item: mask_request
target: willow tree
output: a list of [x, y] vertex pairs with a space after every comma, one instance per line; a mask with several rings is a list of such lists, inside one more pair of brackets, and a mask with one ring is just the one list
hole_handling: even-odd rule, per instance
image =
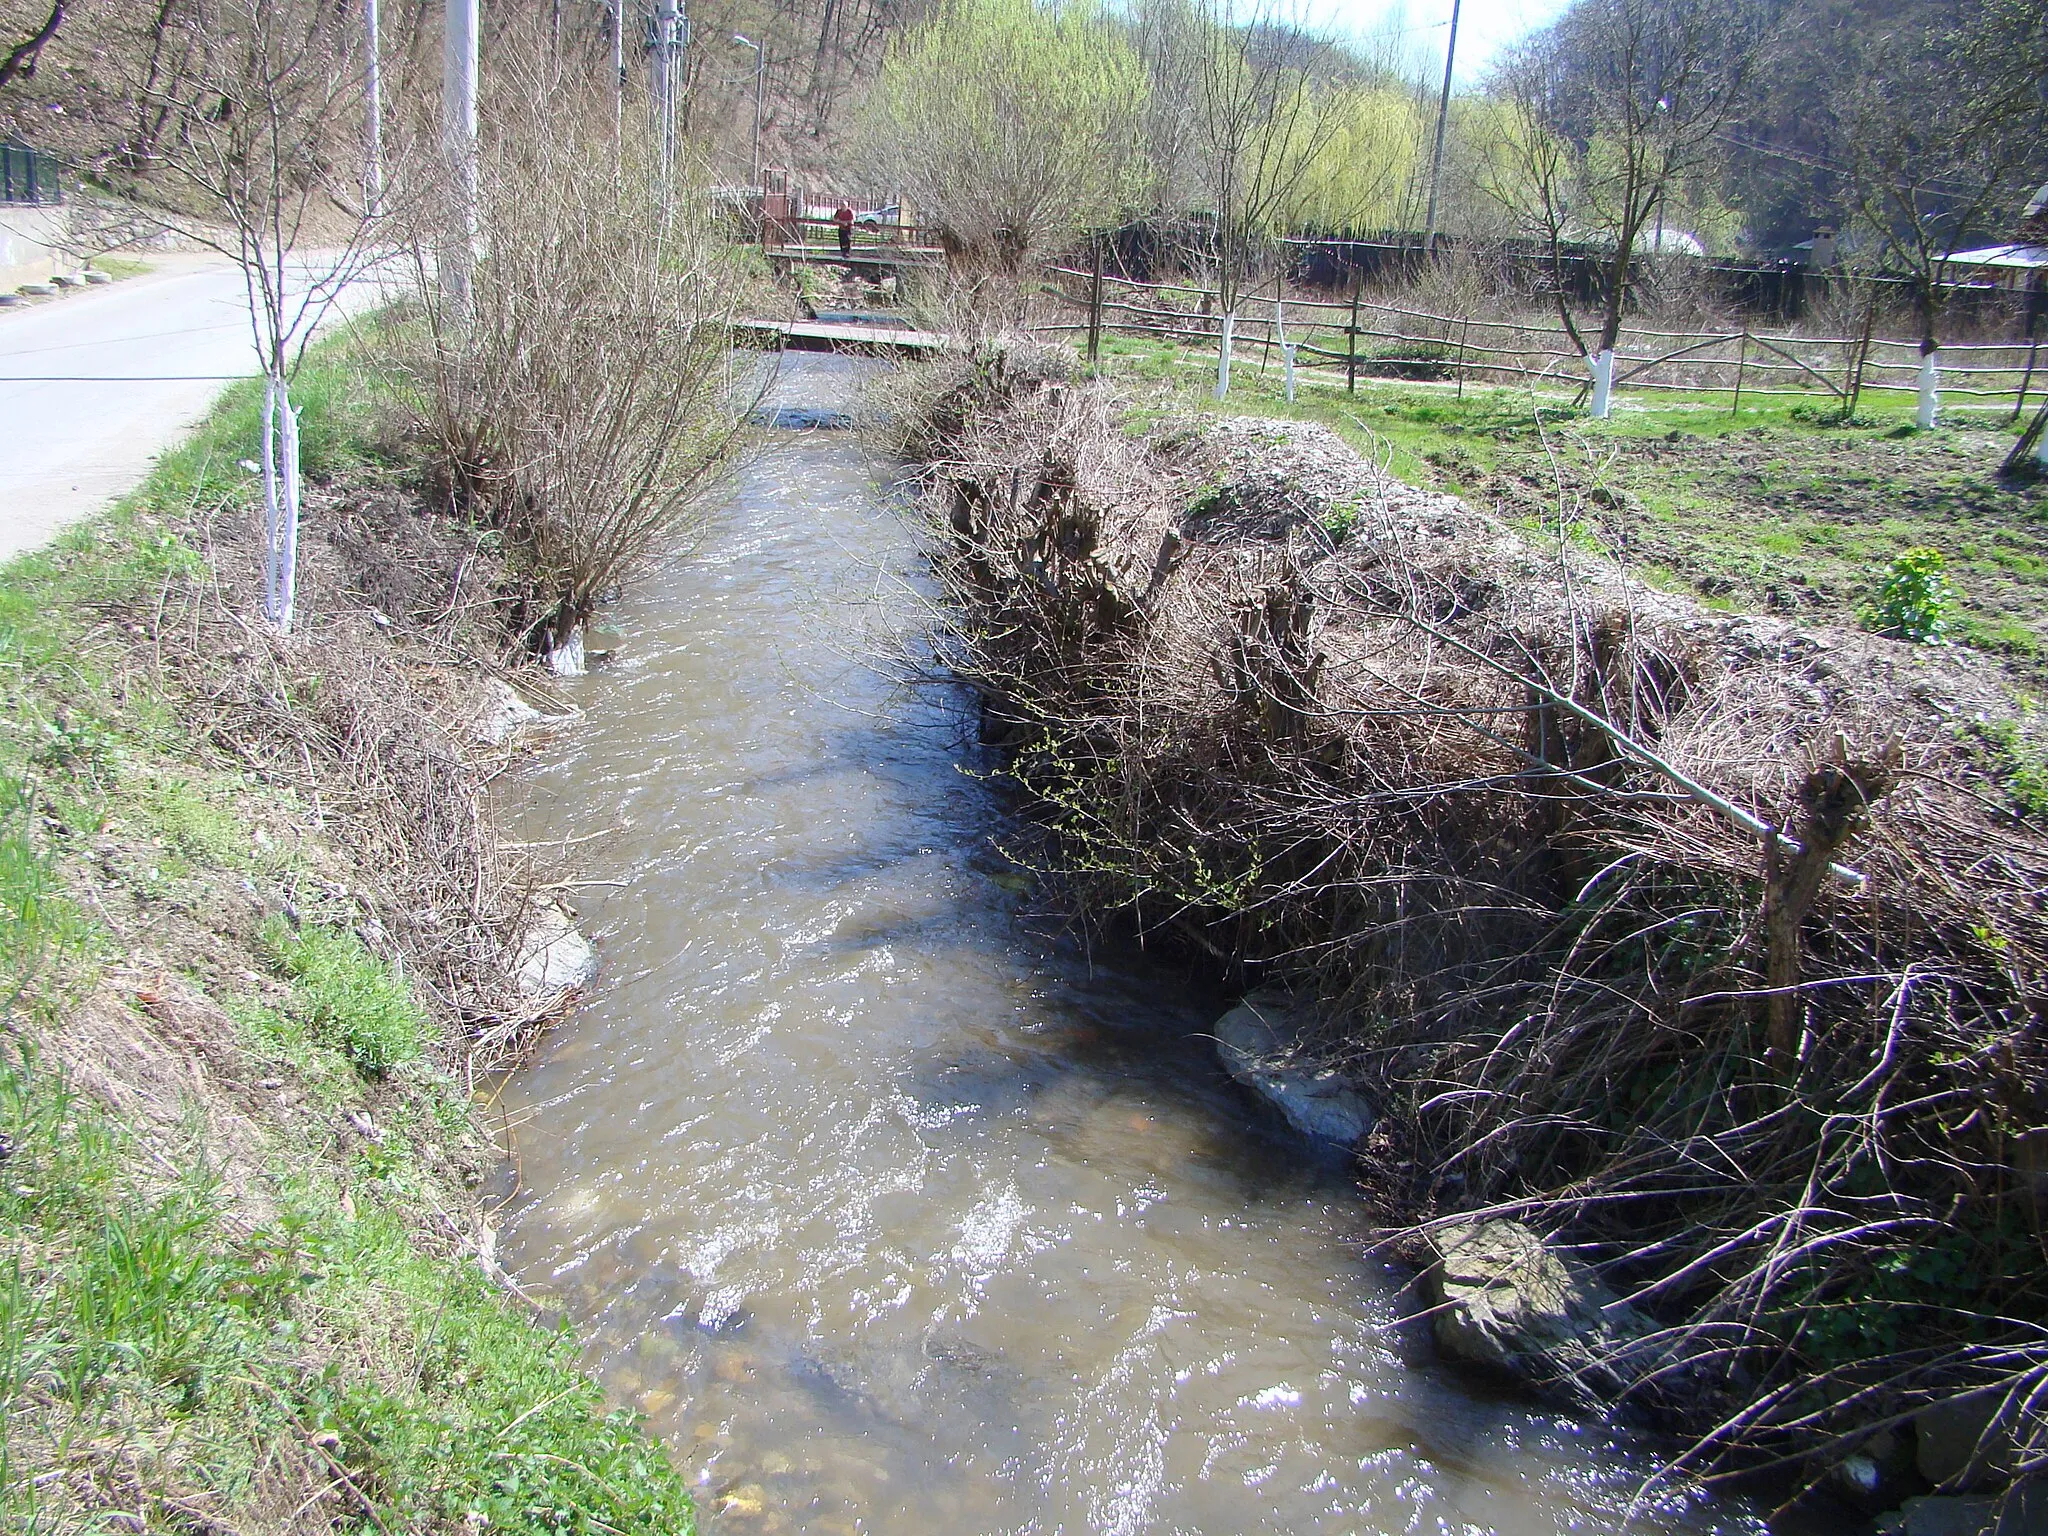
[[1407, 204], [1414, 189], [1424, 118], [1413, 93], [1387, 84], [1332, 86], [1316, 118], [1313, 136], [1321, 142], [1286, 201], [1285, 218], [1291, 226], [1339, 232], [1394, 227], [1409, 211]]
[[930, 20], [907, 33], [887, 57], [864, 108], [860, 128], [861, 160], [870, 176], [908, 197], [922, 214], [944, 228], [971, 265], [1012, 278], [1083, 228], [1105, 222], [1124, 210], [1132, 187], [1136, 144], [1146, 98], [1146, 74], [1126, 35], [1099, 12], [1078, 4], [1050, 10], [1029, 0], [948, 0]]

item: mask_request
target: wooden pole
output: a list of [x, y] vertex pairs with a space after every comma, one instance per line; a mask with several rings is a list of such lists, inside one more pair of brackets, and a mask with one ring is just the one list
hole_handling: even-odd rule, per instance
[[1462, 316], [1456, 368], [1456, 398], [1462, 401], [1465, 378], [1465, 366], [1470, 319]]
[[1873, 282], [1866, 310], [1866, 316], [1860, 342], [1856, 348], [1849, 390], [1843, 410], [1844, 425], [1853, 418], [1860, 396], [1874, 324], [1874, 317], [1877, 300], [1877, 289]]
[[1103, 310], [1103, 264], [1102, 237], [1098, 232], [1092, 240], [1092, 264], [1088, 330], [1087, 355], [1091, 366], [1098, 361]]
[[1748, 336], [1745, 328], [1740, 339], [1733, 400], [1730, 414], [1739, 414], [1741, 396], [1744, 380]]
[[1347, 330], [1347, 393], [1355, 394], [1357, 353], [1358, 318], [1360, 280], [1356, 275], [1350, 301], [1350, 318]]

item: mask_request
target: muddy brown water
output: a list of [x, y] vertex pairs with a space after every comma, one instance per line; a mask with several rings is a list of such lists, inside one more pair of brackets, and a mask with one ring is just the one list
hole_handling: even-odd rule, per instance
[[[543, 752], [524, 782], [523, 835], [568, 838], [626, 828], [577, 846], [580, 910], [601, 941], [602, 981], [503, 1094], [519, 1153], [521, 1190], [503, 1214], [505, 1255], [523, 1283], [566, 1309], [613, 1398], [641, 1409], [689, 1471], [709, 1530], [955, 1536], [995, 1533], [1613, 1532], [1654, 1459], [1614, 1432], [1476, 1393], [1402, 1333], [1400, 1279], [1362, 1257], [1363, 1219], [1343, 1167], [1320, 1160], [1245, 1102], [1216, 1066], [1205, 1031], [1226, 1002], [1137, 953], [1088, 954], [1026, 922], [964, 698], [894, 687], [868, 660], [878, 635], [915, 633], [921, 581], [890, 477], [843, 431], [777, 435], [715, 512], [694, 557], [639, 585], [616, 617], [628, 644], [616, 664], [569, 685], [589, 719]], [[1741, 1507], [1673, 1493], [1625, 1528], [1700, 1533], [1762, 1530]], [[853, 364], [824, 357], [791, 364], [781, 386], [787, 403], [829, 404], [849, 388]]]

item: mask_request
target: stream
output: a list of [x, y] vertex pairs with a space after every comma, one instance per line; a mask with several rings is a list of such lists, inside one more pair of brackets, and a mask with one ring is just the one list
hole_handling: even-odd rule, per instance
[[[1746, 1507], [1674, 1492], [1626, 1527], [1622, 1514], [1655, 1458], [1620, 1432], [1486, 1394], [1435, 1364], [1399, 1318], [1414, 1296], [1362, 1251], [1366, 1222], [1345, 1166], [1315, 1157], [1228, 1082], [1204, 1033], [1229, 1002], [1138, 952], [1092, 953], [1020, 917], [1022, 881], [998, 850], [1005, 821], [965, 696], [893, 685], [874, 647], [916, 633], [925, 592], [891, 475], [846, 432], [776, 433], [717, 506], [691, 556], [640, 582], [613, 617], [627, 643], [617, 662], [566, 685], [589, 718], [535, 755], [510, 818], [525, 838], [574, 838], [575, 902], [604, 959], [600, 983], [502, 1094], [521, 1184], [501, 1217], [504, 1257], [524, 1285], [567, 1311], [613, 1400], [641, 1409], [690, 1474], [708, 1531], [964, 1536], [982, 1533], [1762, 1532]], [[789, 358], [777, 387], [790, 405], [847, 403], [861, 366], [835, 357]]]

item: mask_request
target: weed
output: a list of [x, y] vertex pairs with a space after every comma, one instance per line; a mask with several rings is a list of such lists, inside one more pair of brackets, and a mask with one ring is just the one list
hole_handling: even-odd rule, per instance
[[1909, 549], [1897, 557], [1870, 603], [1860, 613], [1865, 627], [1887, 637], [1922, 644], [1942, 643], [1953, 627], [1954, 592], [1947, 577], [1944, 556], [1933, 547], [1921, 546]]
[[393, 1066], [419, 1056], [426, 1019], [403, 981], [351, 932], [310, 926], [294, 932], [280, 917], [267, 920], [260, 937], [276, 963], [294, 983], [295, 1006], [302, 1012], [315, 1038], [336, 1047], [365, 1079], [383, 1078]]

